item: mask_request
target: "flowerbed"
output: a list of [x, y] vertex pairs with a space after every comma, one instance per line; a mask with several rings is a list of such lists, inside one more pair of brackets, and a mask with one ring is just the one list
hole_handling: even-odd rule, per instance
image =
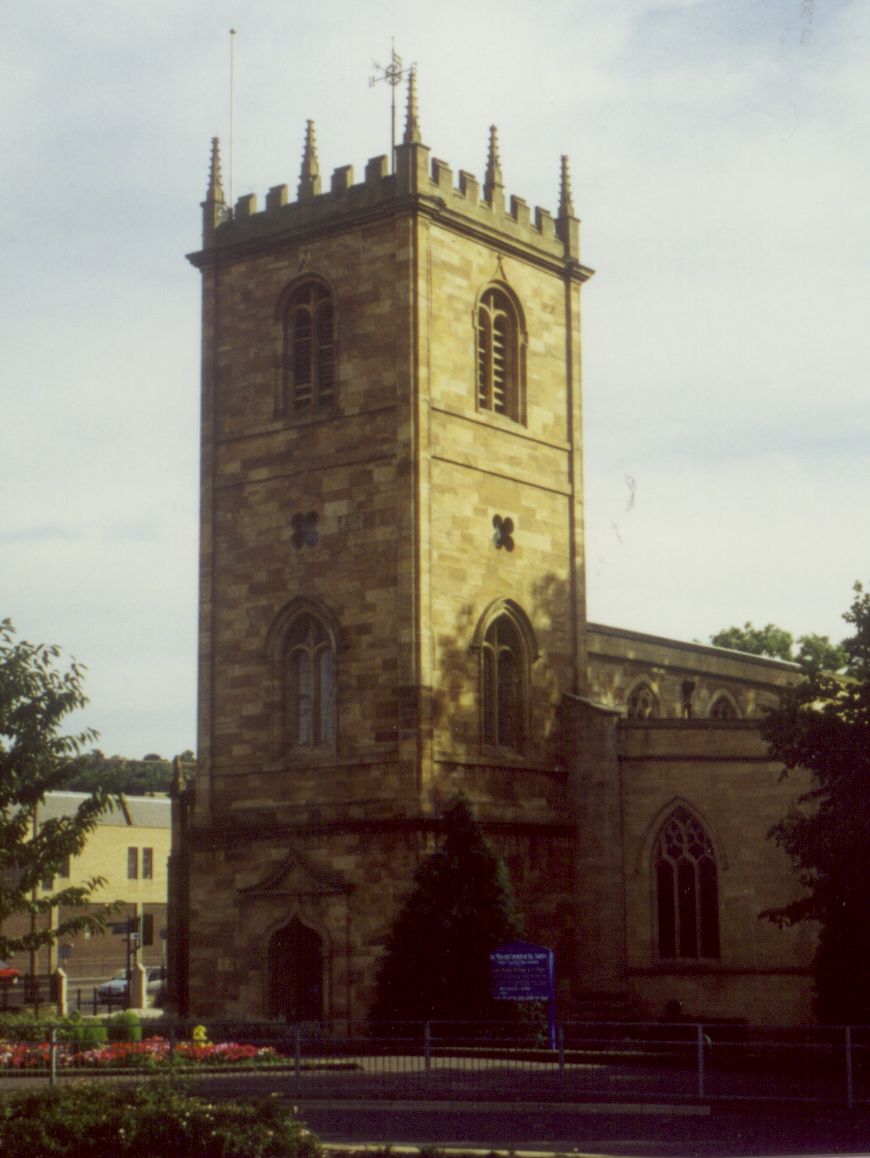
[[[210, 1043], [178, 1042], [174, 1046], [164, 1037], [152, 1037], [142, 1041], [119, 1041], [81, 1049], [75, 1042], [58, 1042], [55, 1046], [56, 1065], [60, 1068], [90, 1067], [103, 1068], [143, 1067], [155, 1068], [170, 1064], [201, 1065], [275, 1064], [285, 1059], [273, 1048], [232, 1042], [214, 1044]], [[28, 1069], [44, 1069], [49, 1067], [51, 1046], [48, 1042], [0, 1042], [0, 1068], [19, 1070]]]

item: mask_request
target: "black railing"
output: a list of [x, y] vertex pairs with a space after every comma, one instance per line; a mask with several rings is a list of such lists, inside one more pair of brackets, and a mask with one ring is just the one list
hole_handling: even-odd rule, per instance
[[40, 1041], [6, 1039], [0, 1022], [0, 1079], [26, 1076], [54, 1081], [85, 1073], [138, 1075], [183, 1072], [212, 1093], [256, 1086], [264, 1073], [270, 1089], [280, 1088], [296, 1099], [390, 1097], [473, 1100], [604, 1102], [649, 1101], [676, 1103], [762, 1101], [839, 1104], [851, 1107], [870, 1105], [870, 1027], [826, 1027], [797, 1030], [754, 1026], [724, 1027], [702, 1023], [565, 1023], [557, 1027], [555, 1049], [537, 1031], [484, 1024], [435, 1022], [369, 1027], [363, 1032], [340, 1032], [326, 1025], [175, 1021], [143, 1018], [140, 1030], [106, 1025], [106, 1037], [140, 1036], [141, 1041], [101, 1040], [101, 1024], [60, 1024]]

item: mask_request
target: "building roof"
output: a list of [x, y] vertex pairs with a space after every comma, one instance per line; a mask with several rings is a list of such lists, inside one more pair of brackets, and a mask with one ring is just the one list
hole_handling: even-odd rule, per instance
[[623, 656], [647, 660], [654, 659], [663, 664], [678, 662], [681, 655], [683, 663], [688, 662], [700, 667], [714, 665], [720, 672], [728, 664], [735, 670], [742, 669], [743, 674], [764, 682], [778, 683], [791, 682], [802, 670], [799, 663], [694, 641], [683, 641], [633, 630], [594, 623], [587, 623], [591, 652], [605, 654], [617, 653]]
[[[171, 802], [168, 797], [134, 796], [124, 795], [114, 807], [103, 814], [99, 821], [100, 826], [117, 827], [169, 828], [171, 823]], [[47, 794], [38, 811], [40, 820], [72, 815], [81, 803], [89, 798], [90, 794], [82, 792], [60, 791]]]

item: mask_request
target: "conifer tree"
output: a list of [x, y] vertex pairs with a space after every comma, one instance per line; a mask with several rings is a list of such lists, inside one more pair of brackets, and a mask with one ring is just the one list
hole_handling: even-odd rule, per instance
[[[98, 877], [54, 891], [45, 891], [42, 883], [61, 871], [67, 859], [80, 852], [103, 812], [112, 805], [106, 790], [97, 788], [71, 815], [41, 819], [40, 808], [49, 792], [65, 789], [75, 756], [96, 736], [90, 729], [64, 736], [61, 728], [68, 715], [88, 703], [82, 689], [83, 669], [73, 661], [66, 671], [57, 669], [58, 648], [17, 641], [10, 620], [0, 621], [0, 959], [19, 951], [36, 949], [56, 939], [86, 929], [101, 929], [104, 922], [99, 914], [84, 911], [94, 890], [104, 881]], [[23, 934], [13, 936], [6, 922], [17, 914], [34, 917]], [[56, 912], [54, 922], [43, 919]]]
[[514, 1019], [517, 1012], [510, 1003], [494, 1001], [490, 996], [489, 952], [500, 945], [523, 935], [504, 864], [488, 845], [465, 799], [459, 796], [446, 807], [441, 818], [440, 846], [417, 867], [413, 888], [395, 920], [381, 965], [372, 1016], [377, 1021], [463, 1020], [468, 1021]]

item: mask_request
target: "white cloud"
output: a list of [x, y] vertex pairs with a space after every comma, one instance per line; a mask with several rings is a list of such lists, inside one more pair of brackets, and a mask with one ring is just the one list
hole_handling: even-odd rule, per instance
[[[236, 27], [234, 191], [260, 194], [281, 181], [295, 189], [306, 117], [315, 118], [323, 173], [389, 150], [389, 90], [367, 84], [373, 61], [387, 62], [391, 34], [406, 62], [418, 62], [423, 139], [454, 168], [483, 173], [489, 123], [498, 123], [507, 191], [554, 210], [561, 153], [571, 155], [575, 205], [583, 219], [584, 259], [599, 270], [586, 289], [584, 321], [590, 615], [596, 619], [692, 638], [746, 618], [839, 635], [853, 579], [867, 576], [863, 496], [867, 475], [866, 367], [870, 359], [867, 325], [870, 166], [867, 162], [870, 12], [856, 0], [822, 5], [692, 2], [545, 0], [533, 7], [509, 0], [424, 5], [340, 0], [321, 8], [213, 1], [66, 0], [65, 4], [22, 6], [4, 32], [8, 57], [0, 78], [6, 198], [0, 346], [4, 393], [0, 558], [8, 613], [26, 634], [57, 642], [91, 666], [89, 720], [102, 730], [108, 751], [171, 753], [194, 744], [198, 277], [182, 256], [197, 247], [211, 135], [220, 134], [228, 177], [230, 27]], [[636, 506], [626, 513], [626, 474], [636, 481]]]

